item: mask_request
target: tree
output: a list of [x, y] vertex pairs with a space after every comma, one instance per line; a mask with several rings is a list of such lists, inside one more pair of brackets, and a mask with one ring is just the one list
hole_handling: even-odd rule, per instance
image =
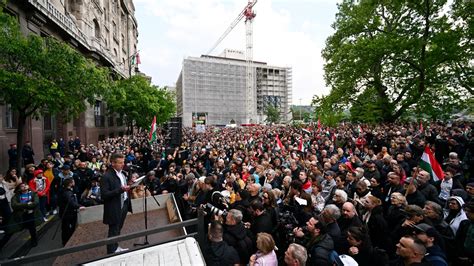
[[[470, 1], [455, 0], [449, 12], [443, 12], [447, 6], [446, 0], [402, 1], [376, 0], [344, 0], [339, 6], [333, 28], [337, 31], [327, 39], [323, 54], [325, 61], [325, 80], [332, 89], [329, 95], [312, 99], [325, 111], [342, 111], [350, 107], [354, 120], [365, 121], [394, 121], [406, 112], [412, 112], [415, 108], [427, 112], [431, 116], [466, 106], [466, 102], [472, 95], [472, 64], [473, 60], [472, 19], [469, 10]], [[364, 107], [368, 107], [372, 112], [362, 112]]]
[[280, 120], [280, 113], [279, 109], [272, 105], [268, 105], [265, 110], [265, 114], [267, 117], [265, 121], [271, 123], [278, 123]]
[[92, 104], [101, 93], [107, 90], [109, 74], [106, 69], [100, 68], [67, 45], [51, 38], [42, 38], [36, 35], [23, 36], [19, 29], [18, 22], [0, 11], [0, 69], [0, 102], [10, 105], [12, 109], [18, 113], [18, 131], [17, 135], [18, 161], [21, 162], [21, 151], [23, 146], [24, 130], [27, 119], [31, 117], [38, 119], [45, 114], [60, 114], [65, 120], [75, 117], [87, 108], [86, 102]]
[[132, 132], [135, 125], [139, 128], [148, 128], [155, 114], [156, 115], [158, 125], [170, 119], [176, 111], [176, 105], [174, 101], [174, 95], [164, 89], [151, 85], [149, 80], [145, 77], [139, 75], [135, 75], [127, 79], [118, 80], [115, 84], [110, 92], [106, 97], [107, 107], [110, 112], [116, 113], [125, 118], [126, 122]]

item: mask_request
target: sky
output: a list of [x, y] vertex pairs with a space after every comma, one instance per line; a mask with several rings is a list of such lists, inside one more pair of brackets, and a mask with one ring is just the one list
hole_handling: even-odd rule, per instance
[[[138, 46], [141, 62], [140, 71], [152, 77], [152, 83], [161, 87], [166, 86], [174, 86], [181, 70], [183, 61], [187, 56], [197, 57], [206, 54], [244, 8], [248, 0], [134, 0], [136, 18], [138, 23], [139, 41]], [[256, 16], [253, 22], [253, 60], [266, 62], [270, 65], [285, 67], [292, 67], [293, 75], [293, 104], [309, 105], [313, 96], [329, 94], [330, 89], [325, 85], [323, 67], [324, 63], [321, 54], [325, 41], [334, 31], [330, 26], [334, 22], [337, 9], [336, 0], [259, 0], [254, 7]], [[211, 54], [217, 55], [227, 48], [245, 51], [245, 24], [243, 19]]]

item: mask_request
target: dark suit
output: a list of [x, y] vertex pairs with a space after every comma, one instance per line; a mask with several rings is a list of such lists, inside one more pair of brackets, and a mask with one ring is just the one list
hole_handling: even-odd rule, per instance
[[[123, 209], [121, 206], [122, 193], [126, 193], [121, 189], [122, 185], [120, 179], [116, 173], [114, 169], [110, 168], [104, 175], [101, 180], [101, 193], [104, 204], [103, 223], [109, 225], [108, 237], [111, 237], [119, 235], [124, 223], [127, 213], [127, 212], [132, 212], [130, 193], [127, 198], [123, 204]], [[118, 243], [116, 243], [107, 245], [107, 253], [109, 254], [114, 253], [118, 246]], [[121, 172], [125, 175], [125, 172]]]

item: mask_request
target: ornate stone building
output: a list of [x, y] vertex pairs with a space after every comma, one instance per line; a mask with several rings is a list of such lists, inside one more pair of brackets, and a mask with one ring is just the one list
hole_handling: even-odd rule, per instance
[[[137, 70], [131, 65], [132, 57], [136, 54], [138, 37], [137, 22], [134, 15], [135, 9], [132, 0], [9, 0], [5, 11], [16, 17], [24, 34], [36, 34], [42, 36], [51, 36], [70, 45], [85, 56], [94, 60], [97, 64], [110, 68], [117, 76], [126, 77], [134, 75]], [[110, 136], [122, 135], [125, 129], [123, 123], [118, 117], [106, 115], [105, 105], [101, 100], [97, 100], [94, 106], [92, 106], [78, 118], [71, 122], [66, 122], [53, 116], [45, 116], [39, 120], [29, 119], [25, 131], [25, 141], [30, 141], [36, 154], [34, 160], [39, 161], [48, 150], [48, 145], [52, 138], [63, 138], [66, 142], [69, 138], [79, 136], [83, 143], [95, 143], [100, 139]], [[10, 143], [16, 143], [17, 124], [16, 116], [7, 103], [0, 106], [0, 169], [2, 173], [8, 166], [8, 157], [7, 152]]]

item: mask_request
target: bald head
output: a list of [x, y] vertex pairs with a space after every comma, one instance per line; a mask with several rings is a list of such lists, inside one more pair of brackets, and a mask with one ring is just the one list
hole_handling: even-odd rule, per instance
[[342, 206], [342, 213], [343, 217], [349, 219], [355, 217], [353, 216], [357, 216], [357, 213], [354, 205], [350, 202], [345, 202]]

